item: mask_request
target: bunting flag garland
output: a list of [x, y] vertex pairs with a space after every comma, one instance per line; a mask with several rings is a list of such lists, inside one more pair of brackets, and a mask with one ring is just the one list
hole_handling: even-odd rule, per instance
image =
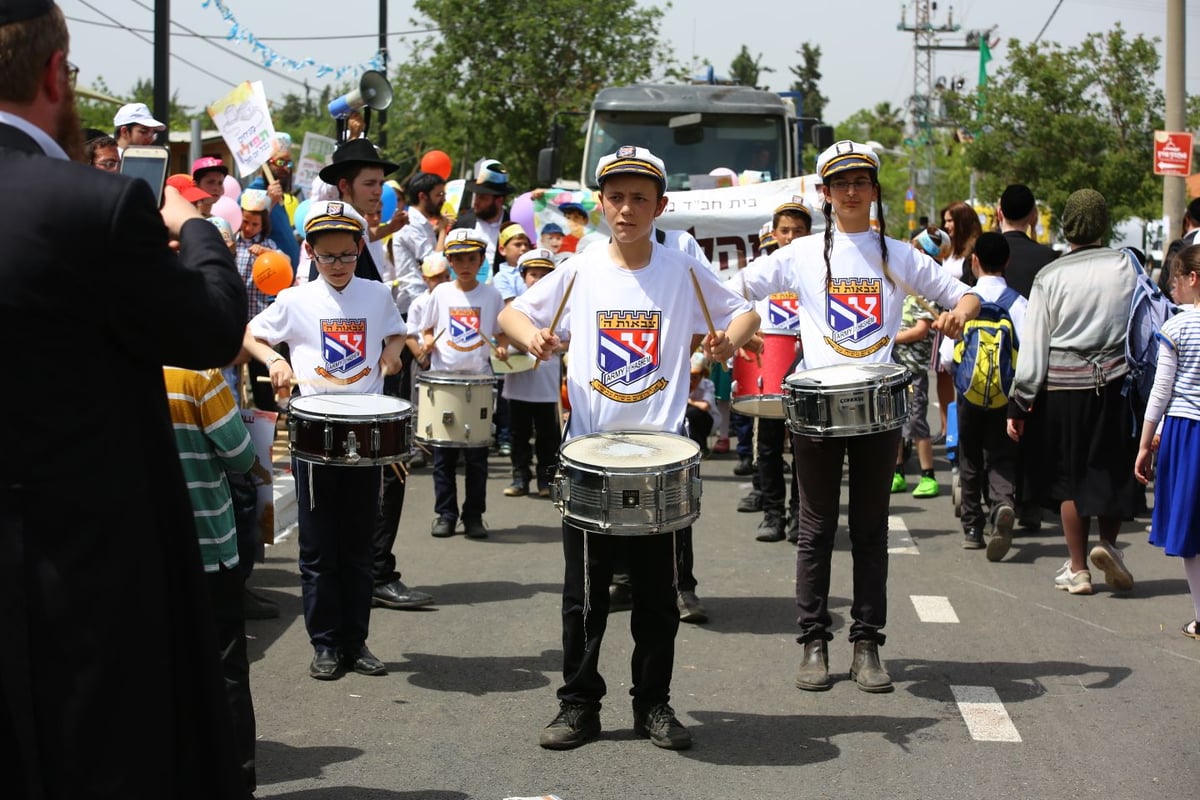
[[318, 62], [312, 58], [297, 60], [282, 55], [258, 39], [253, 32], [242, 27], [223, 0], [203, 0], [201, 8], [215, 7], [221, 14], [223, 19], [230, 27], [227, 40], [247, 43], [262, 62], [265, 67], [272, 68], [279, 67], [290, 72], [311, 68], [316, 68], [316, 77], [321, 78], [331, 76], [336, 80], [340, 80], [347, 76], [356, 77], [369, 70], [384, 71], [386, 66], [384, 53], [380, 50], [368, 61], [358, 64], [335, 66]]

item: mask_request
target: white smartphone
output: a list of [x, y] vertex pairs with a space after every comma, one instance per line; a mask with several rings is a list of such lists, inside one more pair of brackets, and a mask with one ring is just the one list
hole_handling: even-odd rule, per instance
[[145, 181], [154, 193], [157, 204], [160, 208], [169, 164], [169, 149], [164, 146], [131, 146], [124, 149], [122, 154], [120, 172]]

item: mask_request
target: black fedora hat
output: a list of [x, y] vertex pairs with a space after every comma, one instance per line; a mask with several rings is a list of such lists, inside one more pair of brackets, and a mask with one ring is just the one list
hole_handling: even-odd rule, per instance
[[465, 189], [473, 194], [486, 195], [506, 196], [513, 193], [514, 189], [508, 181], [508, 174], [506, 168], [498, 161], [494, 159], [484, 159], [476, 164], [476, 178], [466, 183]]
[[332, 163], [323, 168], [319, 173], [320, 180], [335, 187], [338, 180], [346, 174], [350, 168], [362, 165], [379, 167], [383, 169], [385, 175], [395, 172], [400, 165], [381, 159], [375, 146], [367, 138], [356, 138], [340, 144], [335, 150], [332, 157]]

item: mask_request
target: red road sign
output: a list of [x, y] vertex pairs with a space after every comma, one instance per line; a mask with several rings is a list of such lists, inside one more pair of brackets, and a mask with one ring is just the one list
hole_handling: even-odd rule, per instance
[[1193, 147], [1193, 138], [1191, 133], [1185, 132], [1154, 131], [1154, 174], [1159, 175], [1166, 175], [1187, 177], [1191, 172], [1191, 166]]

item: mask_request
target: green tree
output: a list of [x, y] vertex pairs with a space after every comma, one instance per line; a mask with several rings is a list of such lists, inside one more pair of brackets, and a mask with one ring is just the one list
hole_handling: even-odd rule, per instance
[[[349, 85], [336, 88], [328, 84], [316, 95], [307, 90], [303, 96], [292, 92], [285, 93], [280, 102], [272, 104], [272, 120], [276, 130], [290, 133], [296, 146], [302, 143], [305, 131], [331, 137], [336, 137], [336, 122], [328, 113], [328, 104], [334, 98], [349, 91]], [[371, 129], [367, 133], [374, 138], [377, 131], [377, 123], [373, 120]]]
[[[113, 119], [119, 107], [107, 102], [79, 96], [76, 103], [83, 126], [95, 128], [111, 133], [113, 129]], [[169, 100], [169, 130], [188, 130], [191, 120], [197, 113], [204, 113], [203, 109], [195, 110], [181, 104], [177, 90]], [[153, 82], [149, 79], [139, 79], [131, 90], [119, 96], [129, 102], [143, 102], [152, 108], [153, 100]], [[97, 93], [114, 96], [103, 77], [98, 77], [91, 88]]]
[[730, 66], [730, 78], [739, 85], [763, 89], [767, 88], [757, 84], [761, 72], [773, 72], [774, 68], [761, 65], [762, 54], [752, 58], [746, 45], [742, 45], [740, 52], [733, 60]]
[[[671, 59], [669, 50], [659, 39], [658, 26], [664, 12], [657, 8], [644, 8], [634, 0], [598, 0], [582, 4], [572, 0], [544, 0], [536, 4], [515, 4], [501, 0], [416, 0], [414, 7], [425, 19], [413, 20], [413, 25], [437, 28], [441, 34], [416, 43], [409, 59], [397, 67], [393, 81], [396, 97], [388, 116], [389, 151], [394, 157], [435, 147], [449, 153], [459, 168], [468, 170], [477, 158], [488, 156], [500, 159], [509, 170], [512, 182], [521, 190], [534, 187], [537, 154], [558, 111], [586, 111], [596, 91], [605, 86], [631, 84], [663, 73]], [[567, 136], [563, 143], [565, 175], [577, 172], [582, 153], [582, 137]]]
[[820, 93], [819, 85], [822, 75], [819, 66], [821, 54], [820, 46], [805, 42], [798, 52], [801, 56], [802, 63], [790, 68], [795, 79], [790, 90], [801, 93], [803, 100], [802, 116], [819, 120], [823, 119], [823, 115], [828, 99]]
[[1068, 194], [1079, 188], [1094, 188], [1106, 197], [1113, 222], [1135, 216], [1153, 219], [1161, 214], [1161, 181], [1152, 174], [1152, 131], [1163, 126], [1164, 97], [1154, 78], [1159, 65], [1158, 39], [1128, 38], [1120, 25], [1108, 33], [1092, 33], [1079, 45], [1068, 49], [1054, 43], [1024, 45], [1013, 39], [1008, 44], [1008, 62], [988, 84], [982, 116], [976, 126], [974, 141], [967, 146], [968, 161], [980, 173], [980, 196], [996, 197], [1007, 183], [1023, 182], [1059, 216]]

